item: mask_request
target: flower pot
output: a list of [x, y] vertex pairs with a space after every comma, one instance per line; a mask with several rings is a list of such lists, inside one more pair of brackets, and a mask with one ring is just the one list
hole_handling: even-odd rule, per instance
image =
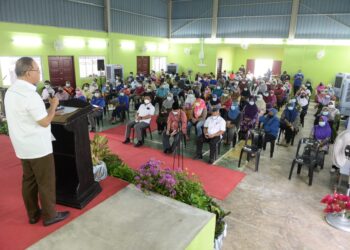
[[99, 182], [100, 181], [106, 178], [108, 173], [107, 174], [107, 169], [106, 164], [102, 161], [97, 165], [93, 166], [93, 172], [95, 181]]
[[221, 250], [223, 246], [223, 241], [227, 234], [227, 224], [225, 221], [225, 224], [223, 232], [216, 238], [215, 237], [214, 244], [214, 250]]

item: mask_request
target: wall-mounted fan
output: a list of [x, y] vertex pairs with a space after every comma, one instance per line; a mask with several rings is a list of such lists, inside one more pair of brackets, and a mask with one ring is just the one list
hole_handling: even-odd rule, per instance
[[[348, 176], [348, 184], [347, 195], [350, 195], [350, 132], [349, 127], [348, 129], [340, 133], [337, 137], [336, 141], [334, 145], [333, 154], [333, 164], [340, 168], [340, 174]], [[327, 223], [336, 228], [345, 231], [350, 232], [350, 220], [346, 217], [345, 213], [339, 214], [329, 213], [326, 217]]]

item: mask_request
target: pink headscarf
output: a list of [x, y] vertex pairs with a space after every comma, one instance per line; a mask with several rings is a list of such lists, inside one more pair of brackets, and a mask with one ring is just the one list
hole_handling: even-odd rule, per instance
[[201, 115], [203, 111], [206, 107], [206, 105], [203, 99], [199, 98], [198, 97], [194, 103], [194, 117], [197, 119]]

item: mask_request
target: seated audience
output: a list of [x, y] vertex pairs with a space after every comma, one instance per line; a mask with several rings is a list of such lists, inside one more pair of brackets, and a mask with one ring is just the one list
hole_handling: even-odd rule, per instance
[[70, 82], [68, 81], [67, 80], [65, 84], [64, 91], [70, 96], [68, 97], [73, 98], [75, 94], [74, 88], [72, 87]]
[[196, 130], [196, 134], [199, 138], [202, 134], [202, 127], [204, 124], [205, 120], [207, 116], [207, 110], [206, 105], [203, 99], [200, 98], [200, 94], [196, 91], [195, 96], [196, 100], [195, 101], [191, 111], [187, 126], [187, 134], [189, 139], [191, 131], [192, 126], [195, 126]]
[[265, 133], [264, 150], [267, 142], [271, 142], [275, 141], [278, 135], [279, 130], [280, 126], [280, 122], [277, 116], [276, 117], [277, 111], [277, 110], [273, 108], [268, 110], [268, 114], [263, 116], [259, 118], [259, 121], [262, 125]]
[[56, 94], [54, 95], [61, 101], [65, 101], [69, 99], [69, 97], [68, 93], [63, 90], [63, 87], [59, 86], [61, 87], [58, 87], [58, 90]]
[[51, 85], [50, 81], [46, 80], [44, 83], [44, 88], [42, 92], [42, 98], [44, 101], [49, 99], [50, 95], [53, 96], [55, 95], [55, 91], [54, 90], [51, 86]]
[[126, 117], [126, 112], [128, 112], [129, 108], [129, 98], [124, 92], [120, 92], [118, 97], [114, 99], [113, 99], [109, 102], [115, 105], [115, 109], [113, 110], [111, 120], [112, 124], [116, 123], [116, 118], [117, 116], [120, 120], [120, 122], [124, 122], [124, 121]]
[[95, 90], [94, 96], [92, 98], [90, 102], [90, 103], [94, 108], [93, 107], [93, 112], [88, 115], [88, 119], [91, 126], [91, 132], [95, 132], [96, 130], [96, 119], [98, 118], [102, 118], [103, 116], [103, 110], [105, 106], [105, 101], [101, 94], [102, 93], [98, 90]]
[[232, 142], [235, 132], [236, 134], [238, 130], [240, 125], [241, 117], [241, 111], [240, 113], [238, 102], [233, 102], [227, 114], [226, 126], [227, 132], [226, 130], [227, 135], [227, 139], [225, 143], [225, 144], [229, 144]]
[[226, 128], [226, 123], [225, 121], [220, 115], [219, 109], [215, 108], [212, 111], [212, 115], [206, 119], [205, 123], [204, 124], [204, 132], [202, 136], [198, 137], [197, 138], [197, 146], [195, 159], [203, 159], [202, 150], [204, 142], [208, 142], [210, 147], [209, 165], [210, 164], [214, 163], [217, 149], [217, 145], [220, 140], [221, 140], [222, 136], [225, 132]]
[[140, 105], [137, 112], [136, 111], [135, 119], [134, 121], [130, 121], [127, 125], [125, 139], [123, 143], [125, 144], [130, 143], [130, 138], [131, 128], [134, 128], [138, 141], [135, 145], [135, 147], [139, 147], [143, 145], [143, 136], [142, 134], [144, 129], [150, 126], [151, 118], [154, 114], [155, 113], [155, 109], [151, 102], [151, 100], [150, 96], [146, 95], [144, 97], [144, 103]]
[[174, 101], [173, 96], [170, 92], [167, 97], [162, 103], [161, 109], [159, 112], [159, 114], [156, 121], [157, 123], [158, 134], [161, 134], [166, 126], [168, 118], [169, 112], [170, 114]]
[[280, 145], [287, 146], [290, 144], [292, 139], [298, 131], [299, 127], [299, 113], [295, 106], [291, 105], [293, 104], [288, 104], [286, 108], [283, 112], [280, 119], [280, 127], [283, 131], [284, 129], [285, 136], [284, 140], [286, 140]]
[[255, 128], [256, 124], [257, 124], [259, 111], [257, 105], [256, 107], [255, 101], [253, 97], [251, 97], [247, 105], [246, 104], [244, 108], [242, 111], [242, 119], [240, 125], [240, 134], [239, 138], [241, 139], [245, 139], [248, 131], [251, 129]]
[[[163, 133], [163, 147], [164, 153], [170, 153], [174, 152], [177, 146], [179, 145], [180, 141], [183, 137], [184, 136], [188, 136], [186, 135], [187, 129], [187, 119], [186, 115], [184, 111], [180, 109], [178, 102], [174, 102], [172, 105], [172, 110], [169, 114], [167, 120], [166, 129]], [[173, 142], [171, 146], [170, 145], [170, 140], [171, 136], [173, 138]]]

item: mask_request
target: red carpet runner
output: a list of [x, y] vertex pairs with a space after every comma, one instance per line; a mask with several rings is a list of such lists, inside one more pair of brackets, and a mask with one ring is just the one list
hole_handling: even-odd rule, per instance
[[69, 222], [80, 215], [97, 205], [109, 197], [125, 187], [127, 183], [116, 178], [109, 177], [100, 183], [102, 187], [103, 191], [84, 208], [81, 210], [70, 208], [58, 205], [57, 207], [58, 211], [67, 210], [71, 212], [70, 217], [65, 221], [46, 227], [43, 226], [41, 221], [34, 225], [29, 224], [24, 205], [22, 200], [21, 189], [22, 168], [20, 162], [15, 155], [12, 146], [8, 137], [4, 136], [0, 136], [0, 172], [1, 170], [0, 181], [0, 250], [24, 249], [28, 247]]
[[[219, 166], [211, 165], [199, 160], [194, 160], [184, 157], [184, 165], [188, 170], [189, 172], [197, 175], [202, 183], [204, 188], [209, 195], [223, 201], [229, 194], [244, 177], [244, 173]], [[125, 145], [120, 141], [124, 140], [124, 137], [119, 135], [109, 136], [110, 134], [100, 133], [106, 135], [109, 140], [109, 145], [112, 151], [116, 154], [129, 166], [135, 169], [137, 169], [143, 164], [150, 159], [154, 159], [159, 160], [165, 163], [164, 166], [167, 167], [172, 168], [173, 164], [173, 155], [166, 155], [160, 150], [158, 150], [144, 146], [140, 148], [136, 148], [131, 144]], [[176, 165], [177, 167], [177, 160]]]

